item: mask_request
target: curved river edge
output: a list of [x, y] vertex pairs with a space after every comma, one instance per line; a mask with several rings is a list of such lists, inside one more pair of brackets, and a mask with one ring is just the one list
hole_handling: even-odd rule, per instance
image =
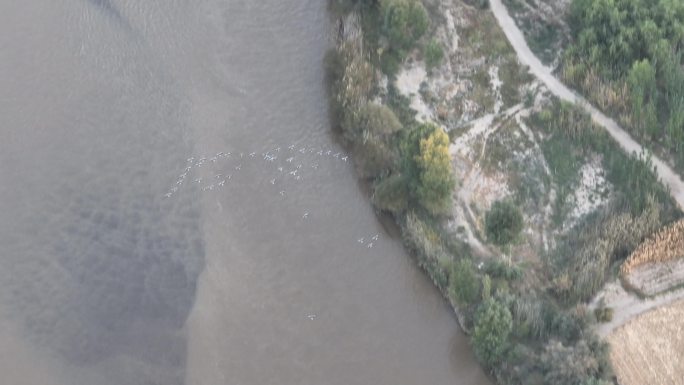
[[[331, 36], [334, 36], [335, 50], [341, 52], [343, 45], [348, 43], [353, 44], [359, 44], [363, 45], [363, 29], [360, 23], [361, 16], [354, 10], [345, 15], [335, 14], [335, 11], [330, 11], [332, 20], [337, 22], [332, 24], [337, 25], [338, 29], [331, 31]], [[448, 293], [448, 287], [440, 282], [440, 278], [428, 264], [418, 262], [418, 264], [442, 295], [452, 310], [455, 316], [460, 329], [469, 336], [473, 333], [467, 322], [466, 315], [459, 306]], [[399, 235], [401, 238], [408, 253], [414, 258], [419, 259], [417, 254], [422, 251], [414, 250], [407, 245], [410, 241], [404, 232], [402, 231], [403, 227], [398, 218], [390, 214], [388, 215], [393, 224], [397, 226]], [[372, 193], [370, 186], [371, 182], [363, 177], [357, 172], [360, 181], [366, 186], [365, 190], [370, 198]], [[331, 121], [332, 130], [336, 130], [334, 121]], [[329, 94], [331, 107], [333, 103], [333, 96]], [[336, 131], [335, 135], [340, 135]], [[356, 155], [352, 150], [352, 155]]]

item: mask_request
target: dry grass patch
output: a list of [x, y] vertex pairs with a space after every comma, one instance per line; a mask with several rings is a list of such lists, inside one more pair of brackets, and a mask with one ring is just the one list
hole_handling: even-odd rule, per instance
[[664, 228], [639, 245], [624, 263], [621, 267], [621, 273], [626, 276], [635, 268], [640, 265], [651, 262], [663, 262], [682, 257], [684, 256], [684, 220], [680, 220], [671, 225]]
[[611, 348], [611, 360], [620, 384], [627, 385], [659, 384], [664, 385], [684, 385], [684, 361], [682, 357], [684, 353], [684, 323], [680, 320], [684, 319], [684, 300], [671, 305], [663, 307], [642, 315], [612, 333], [608, 338]]

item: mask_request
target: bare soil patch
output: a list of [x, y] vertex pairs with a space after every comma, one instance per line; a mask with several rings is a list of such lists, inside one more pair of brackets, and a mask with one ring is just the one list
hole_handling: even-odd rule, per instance
[[680, 301], [668, 306], [662, 307], [642, 315], [612, 333], [608, 338], [612, 347], [611, 358], [619, 383], [623, 385], [640, 385], [647, 384], [680, 385], [684, 384], [684, 361], [682, 357], [684, 353], [684, 323], [680, 321], [684, 316], [684, 301]]

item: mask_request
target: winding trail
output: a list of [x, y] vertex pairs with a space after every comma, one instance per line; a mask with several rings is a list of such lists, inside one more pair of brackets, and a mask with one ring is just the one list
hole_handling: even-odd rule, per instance
[[[582, 106], [591, 116], [596, 123], [604, 127], [627, 153], [643, 152], [643, 147], [637, 142], [622, 128], [614, 121], [567, 87], [552, 74], [552, 69], [543, 65], [530, 49], [522, 33], [500, 0], [490, 0], [490, 7], [499, 25], [516, 52], [521, 63], [528, 66], [531, 73], [546, 85], [551, 92], [561, 99]], [[661, 180], [670, 190], [671, 195], [681, 209], [684, 209], [684, 183], [678, 174], [677, 174], [659, 158], [654, 155], [652, 161]]]

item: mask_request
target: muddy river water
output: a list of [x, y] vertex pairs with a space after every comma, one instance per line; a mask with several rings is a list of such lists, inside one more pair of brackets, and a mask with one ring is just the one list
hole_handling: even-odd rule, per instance
[[0, 319], [0, 369], [4, 383], [37, 385], [218, 384], [264, 385], [271, 384], [488, 384], [449, 308], [396, 240], [385, 233], [354, 176], [351, 161], [330, 135], [321, 61], [329, 44], [329, 21], [323, 0], [11, 0], [0, 2]]

